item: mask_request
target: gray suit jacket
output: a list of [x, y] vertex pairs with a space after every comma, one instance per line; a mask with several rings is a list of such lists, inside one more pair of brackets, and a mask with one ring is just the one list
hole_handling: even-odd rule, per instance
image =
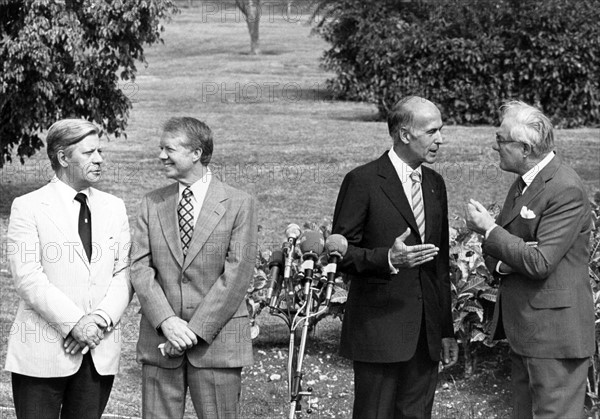
[[158, 327], [168, 317], [175, 315], [185, 320], [200, 339], [198, 344], [185, 353], [194, 367], [211, 368], [241, 367], [252, 363], [250, 328], [245, 300], [245, 295], [253, 273], [257, 248], [256, 243], [257, 225], [253, 198], [247, 194], [230, 187], [213, 177], [196, 223], [187, 256], [183, 257], [177, 217], [178, 183], [151, 192], [143, 198], [135, 230], [131, 256], [131, 278], [142, 307], [142, 314], [137, 351], [137, 361], [170, 369], [181, 365], [183, 357], [169, 359], [162, 356], [157, 346], [166, 341]]
[[[495, 314], [494, 338], [507, 337], [512, 349], [518, 354], [538, 358], [586, 358], [594, 352], [594, 307], [588, 273], [589, 241], [591, 226], [590, 205], [581, 181], [576, 173], [556, 156], [538, 175], [522, 196], [513, 201], [516, 189], [516, 184], [511, 187], [502, 211], [497, 220], [498, 226], [490, 234], [483, 246], [488, 268], [493, 272], [499, 259], [514, 269], [514, 273], [500, 277], [501, 283]], [[527, 245], [526, 242], [537, 242], [537, 246]]]

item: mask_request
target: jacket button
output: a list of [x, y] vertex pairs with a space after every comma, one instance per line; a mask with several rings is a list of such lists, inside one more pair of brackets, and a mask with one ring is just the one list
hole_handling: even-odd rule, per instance
[[185, 284], [189, 282], [189, 279], [187, 277], [183, 276], [181, 280], [181, 282]]
[[423, 299], [421, 294], [420, 293], [417, 297], [418, 300], [421, 301]]

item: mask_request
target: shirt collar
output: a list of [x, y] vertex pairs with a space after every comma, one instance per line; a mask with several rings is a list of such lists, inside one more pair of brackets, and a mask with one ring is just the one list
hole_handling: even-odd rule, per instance
[[[207, 167], [206, 173], [198, 180], [191, 185], [189, 187], [193, 194], [193, 198], [196, 200], [200, 197], [204, 196], [208, 188], [210, 182], [212, 178], [212, 174], [211, 169]], [[184, 190], [187, 186], [186, 186], [179, 182], [179, 189], [178, 193], [181, 200], [181, 196]]]
[[420, 165], [415, 169], [413, 169], [407, 164], [397, 155], [392, 147], [389, 151], [388, 155], [402, 183], [407, 183], [405, 182], [411, 181], [410, 176], [413, 171], [417, 171], [418, 173], [422, 175], [422, 170]]
[[64, 182], [55, 175], [52, 179], [50, 183], [54, 183], [58, 194], [61, 200], [65, 202], [76, 202], [75, 197], [78, 192], [84, 193], [87, 197], [88, 201], [88, 204], [91, 204], [92, 188], [88, 187], [80, 191], [76, 191], [76, 190], [69, 185]]
[[523, 181], [525, 182], [526, 186], [530, 185], [538, 174], [548, 165], [555, 156], [555, 152], [553, 151], [546, 155], [543, 159], [522, 176]]

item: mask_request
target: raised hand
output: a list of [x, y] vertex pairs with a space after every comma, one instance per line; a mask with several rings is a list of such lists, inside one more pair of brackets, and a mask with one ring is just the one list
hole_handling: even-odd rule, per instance
[[439, 248], [432, 244], [427, 244], [407, 246], [404, 242], [410, 234], [410, 228], [408, 228], [401, 236], [397, 237], [390, 251], [390, 260], [393, 266], [404, 268], [411, 268], [431, 261], [439, 253]]
[[171, 316], [161, 323], [160, 327], [164, 335], [177, 351], [184, 351], [187, 349], [191, 348], [198, 343], [198, 339], [195, 333], [187, 326], [187, 322], [176, 316]]
[[473, 231], [481, 234], [485, 234], [488, 229], [492, 228], [495, 224], [495, 220], [482, 204], [475, 200], [471, 199], [467, 205], [465, 217], [467, 227]]

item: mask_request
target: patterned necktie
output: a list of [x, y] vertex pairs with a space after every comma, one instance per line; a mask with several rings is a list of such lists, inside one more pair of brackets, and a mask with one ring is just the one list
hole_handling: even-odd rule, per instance
[[412, 184], [411, 194], [412, 196], [412, 205], [413, 211], [415, 218], [419, 231], [420, 236], [423, 244], [425, 241], [425, 226], [424, 209], [421, 190], [421, 174], [416, 170], [411, 173], [410, 177], [413, 183]]
[[80, 203], [80, 208], [78, 222], [78, 232], [80, 237], [86, 254], [89, 262], [91, 260], [92, 249], [91, 230], [91, 213], [86, 201], [86, 195], [82, 193], [77, 193], [74, 199]]
[[192, 237], [194, 225], [193, 224], [193, 218], [192, 192], [189, 187], [186, 187], [183, 192], [178, 207], [178, 217], [182, 246], [184, 257], [187, 255], [187, 251]]

